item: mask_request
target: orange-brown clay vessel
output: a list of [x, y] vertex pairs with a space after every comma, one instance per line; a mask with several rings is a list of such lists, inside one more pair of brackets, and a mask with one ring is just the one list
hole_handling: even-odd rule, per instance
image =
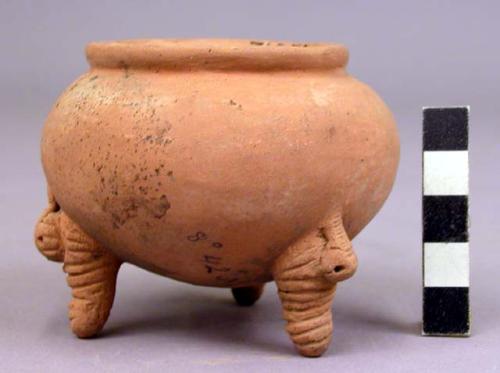
[[48, 185], [49, 205], [37, 224], [35, 238], [38, 249], [49, 259], [63, 262], [73, 297], [70, 306], [71, 329], [80, 337], [91, 337], [101, 330], [109, 314], [114, 297], [116, 276], [121, 263], [127, 262], [168, 277], [198, 285], [232, 288], [237, 303], [252, 305], [262, 293], [263, 283], [274, 280], [278, 287], [288, 331], [300, 354], [319, 357], [329, 345], [333, 327], [330, 309], [337, 282], [352, 276], [358, 264], [350, 240], [372, 219], [390, 193], [399, 160], [399, 142], [393, 117], [380, 98], [368, 87], [346, 73], [347, 48], [333, 44], [305, 44], [236, 40], [138, 40], [130, 41], [91, 43], [86, 50], [91, 69], [67, 88], [50, 112], [43, 131], [42, 159]]

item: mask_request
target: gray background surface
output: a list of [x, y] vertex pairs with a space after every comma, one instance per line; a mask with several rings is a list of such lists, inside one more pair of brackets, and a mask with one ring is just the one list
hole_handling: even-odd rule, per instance
[[[0, 371], [237, 371], [321, 371], [490, 372], [500, 370], [499, 225], [495, 215], [499, 210], [499, 105], [500, 93], [499, 2], [492, 1], [85, 1], [0, 1], [0, 248]], [[84, 341], [75, 339], [68, 329], [66, 309], [70, 293], [59, 265], [47, 262], [36, 250], [31, 239], [35, 220], [46, 204], [44, 179], [39, 160], [39, 138], [43, 121], [59, 93], [87, 67], [82, 50], [90, 40], [134, 38], [142, 37], [210, 37], [342, 42], [351, 48], [350, 72], [376, 89], [394, 112], [399, 126], [402, 146], [401, 164], [394, 191], [383, 210], [354, 242], [361, 263], [356, 276], [340, 286], [334, 305], [335, 330], [334, 343], [321, 359], [305, 359], [296, 355], [285, 332], [275, 287], [271, 283], [259, 303], [250, 309], [235, 307], [228, 290], [196, 287], [168, 280], [127, 265], [120, 272], [117, 295], [112, 314], [100, 338]], [[473, 336], [467, 339], [420, 337], [421, 312], [420, 183], [421, 109], [422, 105], [471, 105], [471, 217]]]

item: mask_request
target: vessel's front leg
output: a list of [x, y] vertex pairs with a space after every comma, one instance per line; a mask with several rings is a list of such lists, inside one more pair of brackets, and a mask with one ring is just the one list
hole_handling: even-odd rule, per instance
[[327, 349], [332, 336], [333, 326], [331, 308], [337, 282], [348, 278], [354, 274], [357, 266], [357, 260], [348, 237], [343, 227], [341, 215], [337, 214], [333, 219], [320, 228], [304, 237], [286, 250], [279, 258], [274, 266], [273, 273], [278, 289], [283, 308], [283, 314], [287, 324], [286, 329], [299, 352], [303, 355], [311, 357], [319, 356]]
[[121, 262], [110, 252], [81, 230], [66, 214], [62, 213], [60, 219], [61, 239], [65, 249], [64, 258], [64, 270], [67, 275], [67, 282], [72, 290], [72, 300], [69, 306], [69, 317], [72, 331], [80, 338], [92, 337], [101, 330], [109, 315], [114, 299], [116, 278]]

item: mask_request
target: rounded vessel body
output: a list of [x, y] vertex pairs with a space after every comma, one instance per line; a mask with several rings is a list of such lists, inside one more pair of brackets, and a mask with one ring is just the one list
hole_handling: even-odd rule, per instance
[[272, 280], [272, 265], [285, 249], [339, 212], [348, 235], [351, 239], [371, 220], [388, 196], [394, 180], [399, 157], [399, 143], [393, 116], [375, 92], [346, 73], [347, 50], [339, 45], [290, 44], [271, 42], [201, 40], [189, 41], [150, 40], [90, 44], [86, 51], [91, 68], [64, 91], [49, 115], [43, 131], [42, 160], [50, 192], [62, 210], [88, 234], [122, 260], [166, 276], [195, 284], [225, 287], [247, 286]]

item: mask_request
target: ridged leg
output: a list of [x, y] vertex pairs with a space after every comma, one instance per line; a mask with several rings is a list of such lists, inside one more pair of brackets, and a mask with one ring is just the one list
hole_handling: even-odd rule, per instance
[[304, 288], [298, 288], [292, 282], [285, 280], [278, 281], [279, 293], [283, 309], [284, 317], [287, 322], [286, 329], [299, 352], [303, 355], [311, 357], [320, 356], [327, 349], [332, 337], [333, 326], [331, 310], [332, 303], [335, 290], [335, 285], [325, 284], [321, 281], [317, 281], [311, 280], [304, 283]]
[[35, 243], [40, 252], [48, 259], [53, 261], [62, 262], [64, 258], [64, 249], [61, 244], [60, 238], [59, 221], [61, 213], [60, 209], [53, 196], [50, 192], [48, 194], [49, 204], [40, 217], [35, 228]]
[[69, 317], [72, 331], [79, 337], [84, 338], [93, 336], [101, 330], [109, 315], [114, 300], [116, 279], [119, 268], [121, 263], [115, 256], [82, 231], [66, 214], [62, 213], [60, 219], [61, 238], [65, 251], [63, 268], [67, 275], [67, 283], [71, 287], [73, 298], [69, 306]]
[[278, 289], [283, 308], [283, 314], [287, 324], [286, 329], [299, 352], [305, 356], [314, 357], [319, 356], [327, 349], [332, 337], [333, 326], [331, 308], [337, 282], [352, 276], [357, 266], [357, 261], [343, 227], [341, 218], [339, 214], [329, 223], [304, 237], [286, 250], [275, 264], [273, 273]]

